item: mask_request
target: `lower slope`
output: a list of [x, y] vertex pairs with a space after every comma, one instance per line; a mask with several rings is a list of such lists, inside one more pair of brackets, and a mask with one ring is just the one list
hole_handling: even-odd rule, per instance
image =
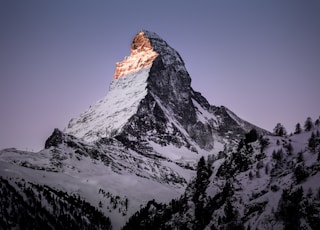
[[[188, 186], [184, 194], [179, 198], [164, 204], [152, 200], [138, 212], [131, 217], [123, 229], [252, 229], [320, 229], [320, 135], [315, 134], [320, 132], [320, 128], [316, 126], [313, 130], [285, 137], [272, 136], [268, 135], [255, 140], [245, 137], [236, 148], [226, 148], [217, 155], [212, 156], [205, 160], [200, 160], [197, 167], [197, 175]], [[317, 143], [314, 147], [313, 143]]]
[[[46, 187], [65, 192], [69, 196], [79, 196], [110, 219], [113, 229], [119, 229], [127, 221], [129, 217], [150, 200], [155, 199], [159, 202], [167, 202], [180, 196], [183, 192], [188, 182], [194, 175], [194, 166], [200, 156], [187, 149], [180, 149], [175, 146], [167, 146], [166, 153], [161, 151], [161, 147], [155, 143], [148, 144], [155, 147], [148, 147], [142, 144], [133, 148], [113, 138], [102, 138], [97, 142], [90, 144], [56, 129], [46, 142], [46, 148], [37, 153], [30, 152], [13, 149], [7, 149], [0, 151], [0, 176], [9, 183], [14, 184], [18, 181], [23, 181], [28, 184], [42, 187]], [[188, 160], [184, 161], [184, 155], [188, 156]], [[21, 189], [16, 191], [23, 196]], [[43, 204], [48, 203], [44, 199]]]

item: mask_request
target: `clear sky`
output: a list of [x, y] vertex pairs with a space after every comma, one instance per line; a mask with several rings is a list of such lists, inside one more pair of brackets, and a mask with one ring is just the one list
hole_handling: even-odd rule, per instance
[[266, 1], [230, 0], [193, 1], [179, 0], [146, 1], [58, 0], [53, 1], [35, 0], [1, 0], [0, 6], [0, 149], [10, 147], [32, 150], [40, 150], [55, 127], [62, 130], [71, 118], [76, 116], [105, 95], [112, 80], [116, 62], [129, 55], [129, 47], [134, 35], [143, 28], [157, 33], [181, 54], [192, 80], [192, 87], [203, 94], [211, 104], [226, 106], [242, 118], [265, 129], [272, 131], [277, 122], [281, 122], [290, 133], [297, 122], [303, 123], [308, 116], [315, 120], [320, 114], [320, 0], [270, 0]]

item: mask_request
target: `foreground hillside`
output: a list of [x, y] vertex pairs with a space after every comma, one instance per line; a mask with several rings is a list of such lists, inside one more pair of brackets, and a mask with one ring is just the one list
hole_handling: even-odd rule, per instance
[[1, 175], [0, 180], [0, 209], [1, 213], [0, 224], [1, 229], [111, 229], [111, 223], [109, 218], [107, 217], [100, 211], [84, 200], [79, 197], [79, 195], [71, 194], [46, 186], [27, 182], [23, 179], [3, 178]]
[[124, 229], [320, 229], [320, 129], [318, 125], [309, 131], [284, 137], [280, 136], [266, 136], [251, 139], [249, 134], [235, 149], [226, 149], [218, 154], [210, 157], [206, 160], [201, 158], [197, 167], [197, 175], [188, 186], [184, 194], [178, 199], [174, 199], [169, 203], [164, 204], [151, 201], [131, 218]]
[[[126, 171], [115, 173], [112, 168], [117, 168], [116, 159], [101, 161], [99, 153], [96, 153], [96, 159], [78, 153], [81, 149], [70, 148], [67, 152], [66, 146], [60, 144], [58, 148], [50, 148], [37, 154], [24, 152], [13, 149], [1, 150], [0, 155], [1, 194], [0, 205], [1, 227], [5, 229], [21, 227], [28, 229], [56, 228], [63, 229], [77, 228], [86, 229], [109, 229], [113, 224], [113, 229], [119, 229], [127, 221], [123, 229], [320, 229], [320, 126], [315, 126], [311, 130], [288, 136], [260, 135], [253, 131], [247, 133], [237, 145], [227, 145], [217, 153], [202, 156], [195, 167], [195, 172], [188, 168], [190, 182], [175, 182], [174, 175], [167, 174], [167, 180], [152, 178], [147, 169], [148, 162], [140, 161], [139, 165], [144, 167], [145, 177], [128, 173], [138, 169], [128, 167]], [[47, 155], [62, 148], [68, 155]], [[122, 149], [117, 145], [118, 152]], [[122, 151], [122, 157], [126, 156]]]

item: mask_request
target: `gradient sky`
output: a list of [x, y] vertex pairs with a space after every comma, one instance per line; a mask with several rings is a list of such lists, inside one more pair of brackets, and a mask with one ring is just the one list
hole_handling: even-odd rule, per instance
[[21, 149], [40, 150], [55, 127], [62, 130], [71, 118], [76, 116], [105, 95], [113, 78], [116, 62], [129, 55], [130, 43], [136, 33], [143, 28], [155, 32], [179, 52], [192, 79], [192, 87], [203, 94], [211, 104], [226, 106], [242, 118], [271, 132], [279, 121], [291, 132], [297, 122], [303, 123], [308, 116], [315, 120], [320, 114], [320, 0], [298, 1], [294, 0], [242, 1], [221, 0], [213, 1], [140, 1], [108, 1], [70, 0], [66, 1], [22, 0], [2, 0], [0, 6], [0, 148], [15, 147]]

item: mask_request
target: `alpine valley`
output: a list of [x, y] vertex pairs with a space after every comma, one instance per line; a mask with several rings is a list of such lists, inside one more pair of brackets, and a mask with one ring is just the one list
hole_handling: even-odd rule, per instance
[[131, 44], [129, 56], [117, 63], [114, 78], [105, 97], [98, 101], [77, 117], [72, 119], [64, 130], [55, 129], [45, 142], [44, 149], [38, 152], [21, 151], [14, 148], [0, 150], [0, 229], [320, 229], [320, 121], [307, 120], [304, 127], [289, 136], [284, 132], [271, 133], [240, 118], [226, 107], [212, 105], [199, 93], [191, 88], [191, 79], [179, 54], [155, 33], [143, 29], [134, 38]]

